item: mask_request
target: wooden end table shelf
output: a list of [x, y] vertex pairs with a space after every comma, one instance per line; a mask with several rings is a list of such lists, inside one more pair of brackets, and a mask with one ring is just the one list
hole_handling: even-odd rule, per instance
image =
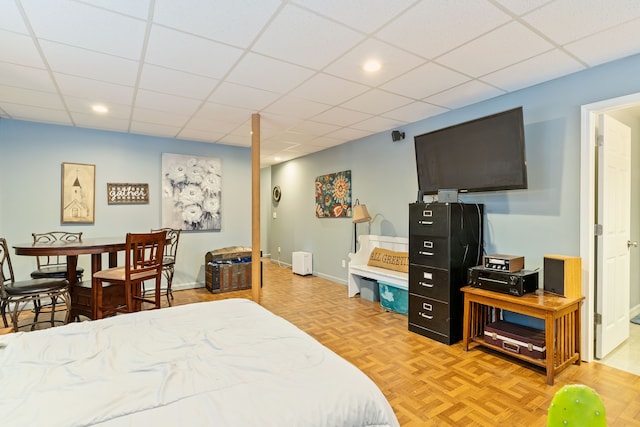
[[[567, 298], [540, 290], [521, 296], [510, 295], [474, 287], [468, 286], [461, 288], [464, 295], [463, 349], [467, 351], [471, 342], [483, 345], [538, 366], [546, 368], [547, 384], [553, 385], [555, 375], [572, 364], [581, 364], [580, 350], [581, 340], [580, 306], [585, 297]], [[545, 324], [546, 359], [536, 359], [526, 355], [518, 354], [489, 345], [484, 340], [484, 325], [500, 319], [500, 310], [506, 310], [543, 319]]]

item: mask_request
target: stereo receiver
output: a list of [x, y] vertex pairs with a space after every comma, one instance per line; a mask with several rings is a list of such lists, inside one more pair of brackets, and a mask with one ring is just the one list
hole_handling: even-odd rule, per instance
[[469, 285], [476, 287], [498, 292], [519, 296], [533, 292], [538, 289], [538, 271], [521, 270], [514, 272], [499, 271], [481, 266], [477, 266], [469, 269]]
[[483, 265], [485, 268], [503, 271], [514, 272], [519, 270], [524, 269], [524, 257], [520, 256], [505, 255], [499, 254], [494, 254], [492, 255], [487, 255], [483, 257]]

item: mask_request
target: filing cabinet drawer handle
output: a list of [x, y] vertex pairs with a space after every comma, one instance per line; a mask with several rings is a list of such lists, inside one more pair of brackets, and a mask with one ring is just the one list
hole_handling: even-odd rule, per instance
[[433, 242], [431, 241], [424, 241], [423, 244], [423, 248], [425, 248], [432, 249], [433, 247]]
[[422, 216], [425, 217], [432, 217], [432, 210], [423, 210]]
[[424, 313], [420, 312], [419, 315], [429, 320], [432, 320], [433, 318], [433, 316], [430, 316]]
[[433, 221], [428, 221], [422, 220], [418, 222], [420, 223], [418, 224], [423, 225], [433, 225]]
[[419, 251], [419, 255], [432, 256], [434, 255], [433, 252], [431, 252]]
[[423, 275], [425, 279], [431, 280], [433, 278], [433, 274], [429, 272], [423, 272]]
[[428, 283], [420, 281], [419, 284], [425, 287], [429, 288], [433, 288], [435, 286], [431, 283]]
[[422, 306], [423, 309], [428, 311], [432, 311], [433, 309], [433, 308], [432, 304], [427, 303], [423, 303]]

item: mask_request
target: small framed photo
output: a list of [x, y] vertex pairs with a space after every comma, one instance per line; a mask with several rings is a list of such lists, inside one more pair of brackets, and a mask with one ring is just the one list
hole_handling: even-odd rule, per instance
[[62, 163], [61, 209], [61, 223], [95, 223], [95, 165], [74, 163]]

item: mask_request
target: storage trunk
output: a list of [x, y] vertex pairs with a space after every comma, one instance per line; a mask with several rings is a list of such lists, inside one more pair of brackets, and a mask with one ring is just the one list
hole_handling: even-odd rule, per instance
[[215, 293], [250, 289], [252, 285], [252, 252], [251, 248], [239, 246], [234, 246], [207, 252], [205, 255], [205, 284], [207, 289], [211, 292]]
[[525, 355], [537, 359], [542, 359], [546, 358], [545, 331], [501, 320], [488, 324], [484, 326], [484, 339], [486, 343], [512, 353]]

